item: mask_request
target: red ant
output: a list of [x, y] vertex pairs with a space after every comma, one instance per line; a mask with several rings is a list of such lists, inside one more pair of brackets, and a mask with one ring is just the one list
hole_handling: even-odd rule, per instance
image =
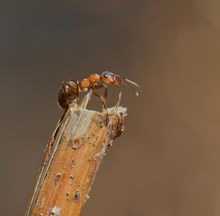
[[[101, 98], [103, 106], [104, 109], [107, 110], [106, 104], [107, 90], [107, 85], [105, 84], [99, 84], [101, 80], [108, 84], [111, 84], [117, 87], [122, 86], [120, 85], [125, 85], [129, 87], [135, 91], [137, 96], [139, 95], [139, 91], [141, 91], [141, 87], [137, 84], [130, 80], [124, 77], [120, 77], [120, 76], [108, 71], [104, 71], [101, 75], [97, 74], [93, 74], [91, 75], [87, 78], [82, 80], [81, 82], [72, 80], [63, 82], [58, 92], [58, 103], [60, 107], [64, 109], [68, 109], [72, 101], [76, 98], [76, 102], [78, 106], [79, 91], [80, 92], [84, 92], [91, 91], [92, 94]], [[101, 88], [105, 88], [104, 96], [102, 96], [95, 92], [95, 89], [99, 89]]]

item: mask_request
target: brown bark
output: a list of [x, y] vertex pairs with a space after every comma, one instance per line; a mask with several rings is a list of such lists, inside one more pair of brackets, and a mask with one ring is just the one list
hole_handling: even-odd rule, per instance
[[73, 104], [63, 116], [56, 129], [46, 149], [46, 153], [43, 165], [40, 172], [34, 191], [31, 201], [26, 214], [28, 216], [46, 216], [50, 215], [63, 216], [79, 216], [83, 205], [86, 201], [100, 164], [108, 149], [112, 144], [113, 140], [123, 132], [123, 126], [126, 109], [118, 106], [108, 109], [109, 117], [109, 122], [106, 126], [106, 114], [88, 110], [85, 108], [88, 102], [88, 96], [84, 98], [79, 115], [77, 113], [77, 107]]

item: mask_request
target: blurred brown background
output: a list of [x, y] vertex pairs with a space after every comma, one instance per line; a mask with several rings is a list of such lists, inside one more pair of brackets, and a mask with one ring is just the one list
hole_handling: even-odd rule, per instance
[[[129, 89], [123, 88], [123, 98], [122, 105], [128, 107], [128, 114], [125, 131], [121, 137], [117, 139], [104, 160], [90, 194], [91, 198], [84, 208], [82, 216], [220, 216], [220, 87], [219, 83], [220, 77], [220, 2], [212, 0], [161, 0], [151, 1], [147, 0], [87, 1], [22, 1], [16, 2], [3, 0], [0, 4], [0, 30], [1, 118], [1, 133], [0, 158], [1, 177], [0, 214], [6, 216], [19, 216], [24, 214], [35, 182], [35, 178], [43, 156], [43, 150], [53, 131], [61, 113], [56, 104], [56, 94], [61, 81], [72, 78], [80, 80], [92, 73], [100, 73], [105, 70], [110, 70], [137, 82], [143, 87], [143, 92], [139, 98]], [[108, 101], [109, 107], [116, 102], [118, 91], [111, 87]]]

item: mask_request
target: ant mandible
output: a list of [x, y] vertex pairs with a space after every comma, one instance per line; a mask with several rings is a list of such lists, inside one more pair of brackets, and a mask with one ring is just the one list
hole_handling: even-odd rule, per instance
[[[82, 80], [81, 82], [72, 80], [67, 81], [63, 81], [61, 86], [58, 92], [58, 103], [60, 107], [66, 110], [74, 99], [76, 99], [76, 102], [78, 106], [79, 92], [84, 92], [91, 91], [92, 94], [96, 96], [101, 98], [103, 106], [103, 108], [107, 111], [106, 101], [107, 93], [107, 84], [109, 84], [113, 85], [117, 87], [124, 85], [129, 87], [135, 91], [137, 96], [139, 95], [139, 91], [141, 91], [141, 87], [137, 84], [132, 81], [108, 71], [104, 71], [101, 75], [97, 74], [92, 74], [87, 78]], [[103, 88], [105, 89], [104, 96], [99, 95], [95, 90], [96, 89], [101, 89], [99, 88]], [[100, 81], [103, 81], [105, 84], [100, 84]]]

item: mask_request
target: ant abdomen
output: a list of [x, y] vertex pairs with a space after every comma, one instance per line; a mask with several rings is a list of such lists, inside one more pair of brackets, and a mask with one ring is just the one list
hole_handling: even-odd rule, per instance
[[78, 86], [76, 82], [72, 80], [68, 81], [64, 81], [58, 91], [57, 99], [58, 103], [61, 108], [66, 109], [68, 108], [70, 103], [74, 100], [77, 95], [79, 90], [78, 91]]

